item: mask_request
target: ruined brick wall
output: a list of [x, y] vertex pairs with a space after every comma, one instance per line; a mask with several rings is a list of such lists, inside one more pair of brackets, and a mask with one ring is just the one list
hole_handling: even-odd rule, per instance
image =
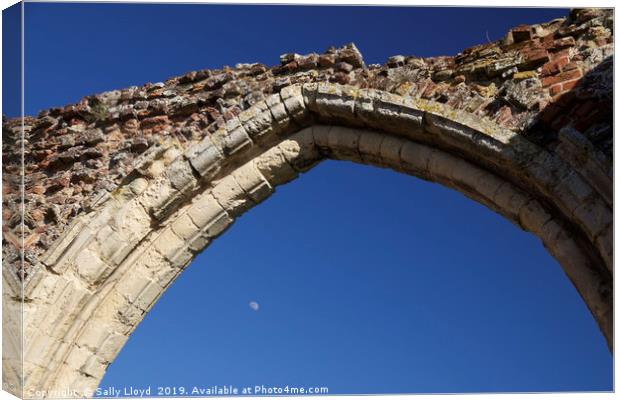
[[[29, 390], [75, 390], [78, 397], [89, 396], [130, 335], [164, 291], [195, 257], [245, 212], [268, 198], [275, 190], [327, 158], [346, 160], [387, 168], [444, 185], [484, 205], [540, 239], [577, 289], [612, 350], [613, 346], [613, 266], [612, 117], [613, 15], [610, 10], [573, 10], [568, 17], [540, 25], [514, 27], [502, 41], [473, 47], [454, 57], [417, 58], [394, 55], [383, 65], [367, 65], [353, 44], [318, 55], [284, 54], [276, 67], [248, 63], [231, 68], [197, 71], [159, 83], [85, 97], [80, 103], [41, 112], [37, 118], [28, 117], [22, 142], [19, 119], [3, 120], [3, 240], [3, 382], [18, 396]], [[25, 162], [25, 216], [21, 227], [21, 146]], [[19, 260], [23, 229], [25, 268], [21, 270]]]
[[[131, 170], [136, 158], [151, 146], [167, 138], [174, 138], [185, 146], [198, 141], [244, 110], [289, 84], [325, 81], [383, 90], [405, 96], [432, 100], [491, 119], [501, 126], [520, 132], [547, 146], [554, 146], [559, 131], [568, 124], [581, 132], [610, 165], [612, 150], [612, 112], [613, 14], [611, 10], [573, 10], [569, 16], [538, 25], [514, 27], [502, 40], [469, 48], [454, 56], [423, 58], [399, 55], [390, 57], [384, 65], [365, 65], [361, 54], [354, 45], [328, 49], [324, 54], [286, 54], [280, 57], [280, 65], [270, 67], [260, 64], [239, 64], [232, 68], [194, 71], [160, 82], [84, 97], [79, 103], [42, 111], [35, 117], [26, 117], [24, 137], [25, 159], [25, 211], [24, 226], [25, 274], [36, 260], [61, 234], [71, 219], [87, 210], [100, 192], [114, 190]], [[3, 253], [5, 261], [17, 267], [19, 255], [20, 218], [21, 119], [3, 119], [3, 206]]]

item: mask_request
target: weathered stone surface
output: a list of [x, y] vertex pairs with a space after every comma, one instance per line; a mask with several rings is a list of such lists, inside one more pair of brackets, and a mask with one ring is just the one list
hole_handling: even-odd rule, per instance
[[250, 162], [245, 164], [233, 172], [232, 175], [235, 180], [250, 198], [253, 202], [257, 204], [268, 197], [272, 193], [273, 189], [269, 183], [257, 169], [254, 163]]
[[[80, 103], [19, 120], [3, 120], [3, 216], [4, 298], [9, 338], [21, 336], [16, 300], [24, 282], [23, 329], [30, 347], [23, 349], [9, 340], [10, 354], [4, 358], [7, 376], [17, 383], [20, 369], [13, 366], [25, 353], [26, 386], [47, 385], [50, 389], [71, 385], [93, 389], [130, 334], [156, 300], [193, 258], [245, 211], [267, 198], [275, 189], [326, 158], [352, 160], [394, 169], [448, 186], [489, 207], [540, 238], [561, 265], [589, 307], [611, 347], [613, 290], [612, 102], [613, 14], [608, 10], [591, 10], [549, 23], [513, 29], [503, 41], [468, 48], [454, 57], [393, 57], [384, 65], [366, 66], [354, 44], [312, 55], [287, 54], [273, 69], [259, 64], [239, 64], [235, 68], [195, 71], [164, 82], [86, 97]], [[20, 184], [24, 172], [24, 216], [22, 225]], [[22, 172], [20, 148], [24, 144], [26, 169]]]
[[255, 166], [268, 181], [273, 186], [281, 185], [297, 177], [297, 172], [288, 162], [284, 154], [283, 145], [273, 147], [258, 157], [253, 160]]
[[214, 186], [211, 192], [213, 196], [226, 212], [234, 217], [239, 215], [253, 206], [253, 202], [234, 177], [233, 175], [228, 175]]
[[281, 142], [279, 147], [287, 162], [298, 172], [304, 172], [316, 164], [321, 158], [314, 140], [313, 131], [317, 126], [302, 129], [300, 132], [299, 132], [290, 136], [288, 139]]
[[113, 269], [97, 256], [97, 254], [91, 250], [82, 250], [77, 256], [75, 261], [77, 268], [77, 274], [90, 284], [94, 284], [100, 280], [105, 278]]
[[[243, 151], [262, 135], [285, 130], [293, 123], [305, 122], [309, 116], [302, 102], [311, 108], [329, 106], [327, 117], [348, 119], [351, 124], [373, 118], [378, 124], [384, 116], [393, 115], [392, 130], [413, 131], [411, 120], [420, 120], [422, 114], [400, 104], [400, 96], [436, 101], [456, 110], [463, 110], [494, 121], [505, 128], [517, 130], [529, 128], [536, 120], [534, 134], [553, 139], [553, 133], [572, 124], [600, 151], [610, 158], [612, 132], [589, 128], [610, 119], [610, 87], [604, 85], [613, 52], [613, 14], [606, 10], [593, 10], [591, 19], [583, 26], [571, 18], [512, 30], [506, 40], [468, 48], [454, 57], [420, 58], [400, 55], [390, 58], [385, 65], [367, 67], [358, 49], [352, 44], [320, 54], [298, 55], [271, 69], [258, 64], [239, 64], [235, 68], [196, 71], [158, 83], [86, 97], [76, 104], [44, 112], [26, 121], [26, 191], [34, 195], [27, 198], [26, 209], [36, 209], [43, 203], [54, 209], [58, 220], [51, 225], [40, 220], [25, 227], [27, 236], [45, 223], [46, 234], [37, 236], [29, 246], [39, 256], [63, 232], [73, 214], [73, 204], [85, 210], [101, 188], [114, 189], [131, 170], [134, 161], [159, 142], [185, 135], [189, 162], [200, 175], [215, 175], [222, 156]], [[3, 129], [7, 134], [2, 146], [5, 155], [18, 148], [21, 123], [17, 120], [4, 120]], [[4, 198], [5, 209], [16, 208], [17, 182], [9, 179], [4, 183], [10, 192]], [[4, 176], [14, 174], [20, 160], [6, 156]], [[318, 84], [313, 102], [307, 101], [306, 85]], [[71, 203], [51, 201], [50, 191], [71, 199]], [[334, 82], [347, 83], [338, 93], [329, 93], [335, 86], [324, 86]], [[210, 140], [218, 129], [224, 129], [216, 145]], [[151, 173], [163, 170], [160, 162], [151, 165]], [[10, 229], [18, 232], [16, 221], [11, 219]], [[57, 183], [62, 180], [67, 184], [59, 191]], [[378, 97], [374, 90], [391, 93], [397, 97], [383, 93]], [[121, 139], [128, 134], [133, 135], [129, 142]]]
[[361, 157], [358, 151], [358, 144], [361, 136], [360, 130], [337, 126], [334, 126], [327, 129], [327, 140], [326, 147], [330, 149], [331, 156], [339, 159], [343, 159], [360, 162], [361, 161]]
[[210, 174], [218, 170], [218, 161], [222, 159], [223, 156], [218, 148], [207, 135], [201, 142], [189, 148], [186, 154], [191, 164], [198, 173], [203, 176]]

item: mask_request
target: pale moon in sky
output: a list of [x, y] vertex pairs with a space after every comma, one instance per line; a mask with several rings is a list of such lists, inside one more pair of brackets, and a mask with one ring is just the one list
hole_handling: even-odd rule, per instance
[[255, 311], [258, 311], [259, 307], [259, 304], [256, 302], [255, 301], [251, 301], [249, 304], [250, 308]]

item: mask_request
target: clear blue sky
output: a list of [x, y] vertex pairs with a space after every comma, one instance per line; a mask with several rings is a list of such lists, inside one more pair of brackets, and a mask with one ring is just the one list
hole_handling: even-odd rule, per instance
[[[153, 308], [109, 369], [100, 386], [228, 385], [326, 385], [332, 394], [422, 392], [612, 390], [612, 359], [594, 320], [555, 260], [549, 256], [539, 241], [482, 206], [449, 189], [386, 170], [330, 160], [278, 191], [275, 195], [243, 217], [195, 261]], [[166, 78], [200, 68], [214, 68], [241, 62], [277, 63], [280, 53], [317, 51], [355, 41], [369, 63], [381, 63], [394, 53], [427, 56], [453, 54], [472, 45], [500, 38], [514, 25], [544, 21], [567, 14], [567, 10], [523, 9], [383, 8], [215, 6], [194, 5], [26, 4], [26, 114], [78, 100], [85, 95]], [[5, 102], [5, 115], [18, 115], [19, 108]], [[259, 303], [258, 312], [248, 307], [251, 300]]]

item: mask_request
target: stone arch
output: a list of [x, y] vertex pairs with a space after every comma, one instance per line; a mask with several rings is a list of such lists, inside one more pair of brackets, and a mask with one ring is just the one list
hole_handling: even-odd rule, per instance
[[517, 133], [476, 115], [435, 102], [401, 96], [383, 91], [329, 83], [308, 83], [287, 86], [231, 119], [216, 131], [185, 150], [173, 139], [148, 149], [116, 190], [97, 199], [88, 212], [77, 217], [59, 240], [45, 253], [24, 288], [24, 371], [26, 396], [44, 397], [73, 387], [77, 396], [90, 395], [132, 331], [177, 275], [190, 263], [194, 255], [202, 250], [244, 212], [267, 198], [278, 185], [284, 184], [326, 158], [342, 159], [385, 167], [446, 185], [485, 205], [537, 236], [561, 265], [587, 305], [612, 348], [612, 216], [607, 173], [596, 163], [576, 167], [569, 161], [571, 153], [552, 152]]

